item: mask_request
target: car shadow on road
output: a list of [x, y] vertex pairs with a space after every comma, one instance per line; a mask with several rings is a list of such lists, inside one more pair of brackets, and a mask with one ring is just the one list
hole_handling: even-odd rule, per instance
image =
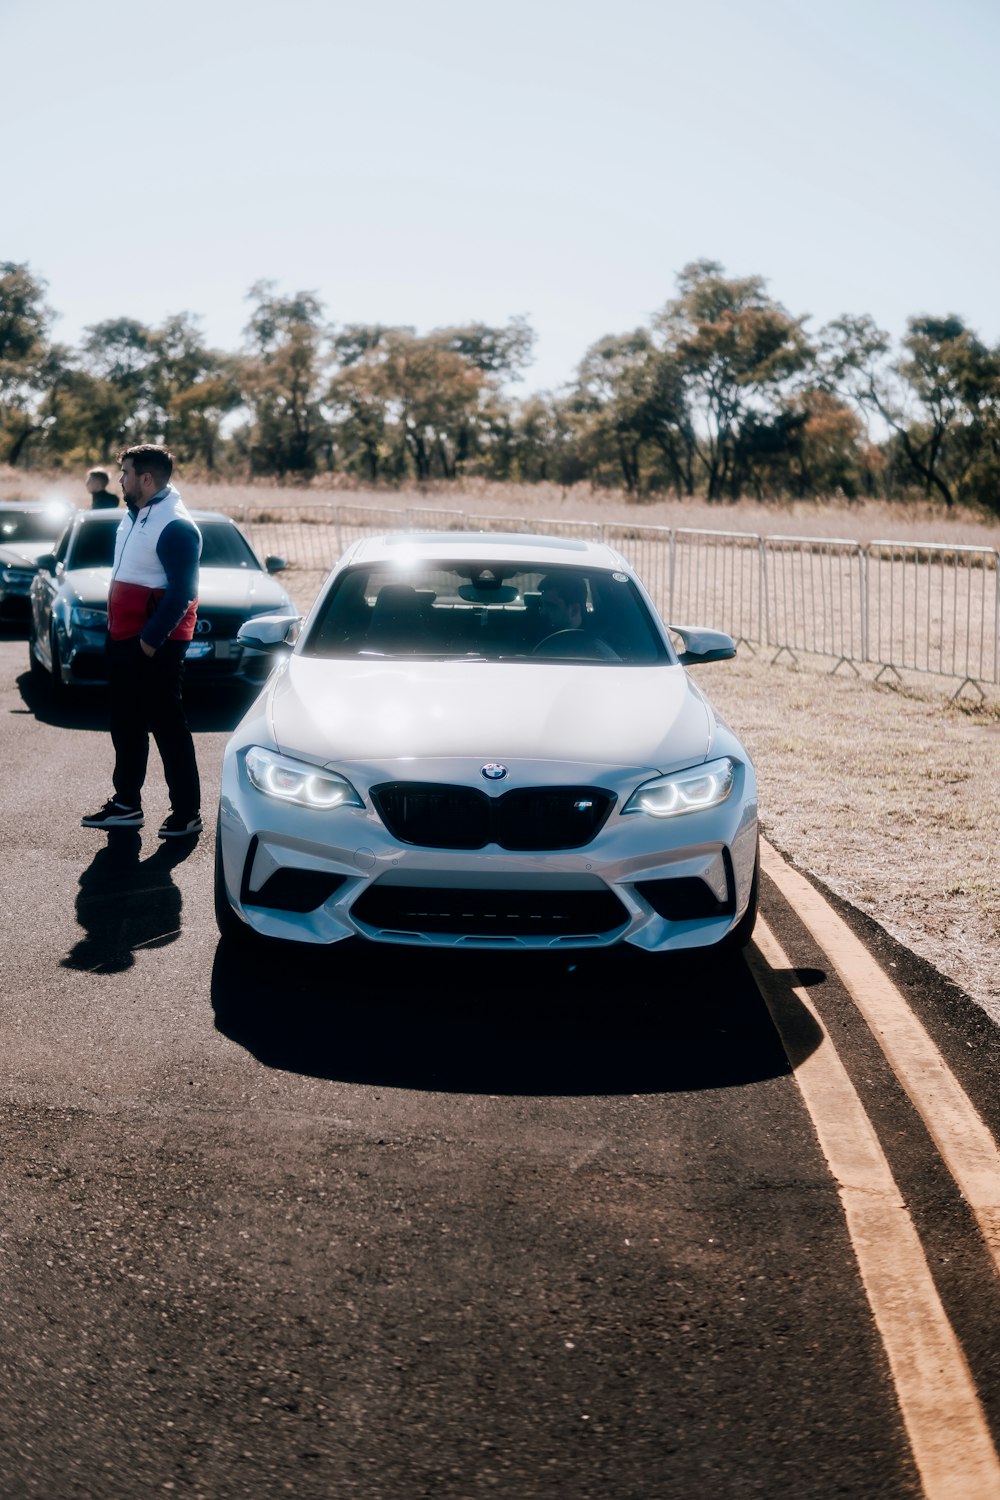
[[[18, 677], [17, 684], [24, 707], [13, 712], [31, 714], [39, 721], [59, 728], [107, 732], [109, 723], [107, 693], [103, 687], [73, 687], [55, 696], [47, 680], [27, 671]], [[185, 714], [193, 732], [230, 732], [236, 726], [259, 691], [259, 687], [241, 683], [224, 683], [185, 685], [184, 694]]]
[[[789, 1063], [743, 958], [653, 958], [631, 949], [538, 955], [406, 949], [349, 940], [323, 951], [277, 944], [272, 952], [237, 954], [220, 942], [213, 971], [212, 996], [217, 1028], [268, 1067], [345, 1082], [449, 1092], [518, 1095], [632, 1094], [737, 1087], [790, 1073]], [[802, 1007], [802, 1035], [816, 1046], [822, 1034]], [[789, 989], [804, 978], [797, 974], [787, 976]]]
[[141, 860], [142, 837], [137, 829], [117, 829], [107, 833], [107, 841], [81, 875], [76, 903], [76, 919], [85, 932], [62, 961], [62, 967], [104, 974], [121, 973], [134, 965], [136, 949], [168, 946], [180, 936], [182, 898], [171, 871], [193, 852], [197, 838], [172, 839], [161, 843], [149, 858]]

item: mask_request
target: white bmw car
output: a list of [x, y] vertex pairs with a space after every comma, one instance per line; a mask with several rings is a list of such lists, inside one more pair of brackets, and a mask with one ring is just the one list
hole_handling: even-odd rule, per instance
[[733, 639], [715, 631], [663, 624], [632, 567], [608, 545], [538, 536], [443, 533], [392, 535], [356, 542], [337, 563], [301, 628], [284, 618], [257, 617], [238, 632], [246, 645], [280, 654], [280, 662], [226, 747], [216, 845], [216, 912], [221, 933], [232, 941], [253, 936], [327, 945], [356, 936], [380, 943], [494, 949], [594, 948], [628, 942], [651, 953], [747, 943], [758, 906], [757, 782], [748, 753], [689, 676], [686, 665], [736, 655]]

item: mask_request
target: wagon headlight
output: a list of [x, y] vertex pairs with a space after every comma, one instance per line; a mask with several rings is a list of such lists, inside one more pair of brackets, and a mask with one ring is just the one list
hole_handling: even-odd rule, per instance
[[343, 806], [363, 807], [363, 802], [351, 784], [343, 777], [289, 757], [258, 747], [253, 747], [246, 752], [245, 763], [250, 781], [256, 789], [269, 796], [315, 809], [331, 809]]
[[720, 804], [728, 798], [732, 790], [735, 774], [735, 766], [732, 760], [724, 758], [687, 770], [656, 778], [645, 783], [634, 792], [623, 809], [623, 813], [643, 813], [657, 817], [668, 817], [708, 809]]
[[70, 621], [74, 626], [84, 629], [102, 629], [107, 627], [107, 610], [78, 606], [74, 606], [70, 612]]

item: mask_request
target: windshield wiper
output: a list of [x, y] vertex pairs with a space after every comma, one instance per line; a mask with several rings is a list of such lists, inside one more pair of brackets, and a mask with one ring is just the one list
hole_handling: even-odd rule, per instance
[[363, 648], [356, 653], [360, 657], [372, 657], [382, 659], [425, 661], [486, 661], [490, 659], [480, 653], [457, 654], [449, 652], [413, 651], [382, 651], [371, 648]]

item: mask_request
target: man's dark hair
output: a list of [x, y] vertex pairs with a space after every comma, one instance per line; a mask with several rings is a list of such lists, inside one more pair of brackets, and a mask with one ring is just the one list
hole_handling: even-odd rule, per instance
[[150, 473], [163, 484], [169, 482], [173, 469], [173, 456], [165, 447], [144, 443], [121, 450], [118, 456], [118, 463], [122, 465], [125, 459], [131, 459], [135, 474]]
[[101, 481], [106, 488], [110, 477], [108, 471], [102, 468], [93, 468], [88, 472], [87, 479], [97, 479]]
[[558, 594], [566, 606], [579, 605], [582, 611], [586, 611], [587, 601], [587, 590], [585, 578], [578, 571], [554, 571], [542, 578], [538, 586], [539, 593], [550, 591]]

